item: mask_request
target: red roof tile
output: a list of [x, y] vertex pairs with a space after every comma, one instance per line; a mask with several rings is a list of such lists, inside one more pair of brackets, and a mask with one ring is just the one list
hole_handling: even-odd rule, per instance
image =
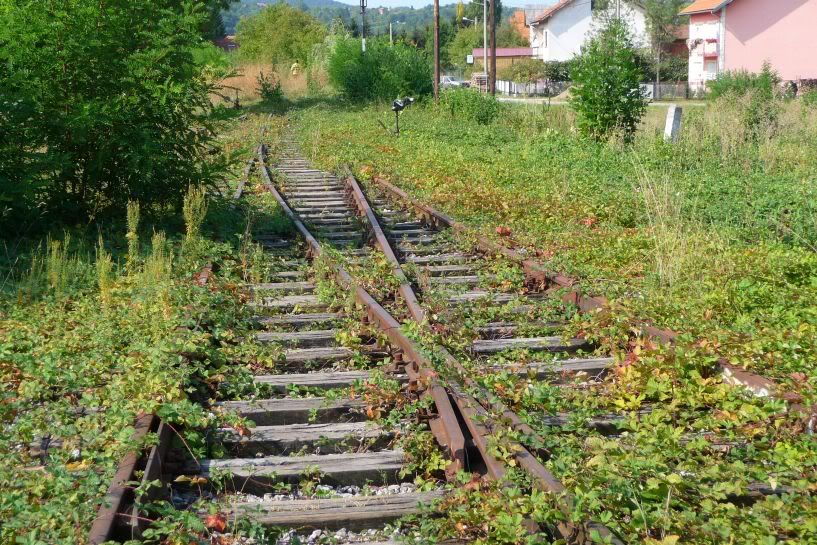
[[713, 12], [718, 10], [733, 1], [731, 0], [695, 0], [692, 4], [681, 11], [680, 13], [684, 15]]
[[560, 10], [574, 2], [576, 0], [560, 0], [559, 2], [553, 5], [548, 8], [535, 19], [530, 24], [538, 24], [544, 22]]

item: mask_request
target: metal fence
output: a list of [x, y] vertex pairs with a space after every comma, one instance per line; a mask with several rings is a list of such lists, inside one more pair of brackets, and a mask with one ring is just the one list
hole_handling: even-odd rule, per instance
[[[527, 84], [514, 82], [506, 80], [497, 80], [496, 84], [498, 93], [511, 96], [555, 96], [560, 94], [570, 87], [571, 82], [549, 82], [544, 80]], [[658, 86], [659, 95], [660, 99], [671, 99], [690, 98], [692, 94], [689, 85], [685, 82], [680, 83], [663, 83]], [[651, 100], [656, 98], [654, 83], [642, 83], [641, 88], [647, 98]], [[480, 86], [474, 86], [481, 90]]]
[[529, 83], [519, 83], [506, 80], [497, 80], [496, 85], [497, 92], [508, 95], [515, 96], [555, 96], [561, 93], [570, 86], [570, 82], [550, 82], [545, 80]]

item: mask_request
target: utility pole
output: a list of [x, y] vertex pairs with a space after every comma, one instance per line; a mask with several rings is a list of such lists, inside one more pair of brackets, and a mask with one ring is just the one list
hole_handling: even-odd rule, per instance
[[435, 103], [439, 101], [440, 69], [439, 35], [439, 0], [434, 0], [434, 49], [434, 81], [433, 90]]
[[496, 4], [496, 0], [491, 0], [490, 3], [489, 17], [491, 57], [490, 64], [489, 87], [489, 91], [492, 95], [496, 95], [496, 20], [495, 22], [496, 12], [495, 8]]
[[362, 50], [365, 54], [366, 48], [366, 23], [365, 12], [367, 5], [367, 0], [360, 0], [361, 19], [362, 21], [361, 27], [362, 45]]
[[487, 0], [483, 0], [483, 72], [487, 75], [488, 71], [487, 56], [487, 49], [488, 45], [487, 40]]
[[392, 27], [392, 23], [390, 20], [389, 25], [389, 33], [390, 45], [393, 45], [393, 36]]

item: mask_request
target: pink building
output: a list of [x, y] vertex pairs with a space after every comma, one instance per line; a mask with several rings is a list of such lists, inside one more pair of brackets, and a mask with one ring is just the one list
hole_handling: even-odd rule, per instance
[[784, 81], [794, 81], [817, 78], [817, 0], [696, 0], [680, 13], [690, 15], [689, 44], [689, 82], [692, 89], [704, 90], [707, 81], [716, 78], [719, 72], [743, 69], [754, 72], [760, 71], [764, 61], [769, 61]]

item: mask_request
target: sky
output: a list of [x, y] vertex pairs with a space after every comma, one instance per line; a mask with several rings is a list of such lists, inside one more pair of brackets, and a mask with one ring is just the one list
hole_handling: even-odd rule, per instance
[[[367, 0], [368, 9], [379, 7], [400, 7], [409, 6], [419, 8], [432, 4], [432, 0]], [[554, 2], [551, 0], [544, 0], [539, 2], [520, 0], [502, 0], [503, 7], [523, 7], [530, 4], [549, 4]], [[359, 0], [337, 0], [342, 3], [356, 6], [360, 5]], [[440, 0], [440, 5], [456, 4], [458, 0]]]

